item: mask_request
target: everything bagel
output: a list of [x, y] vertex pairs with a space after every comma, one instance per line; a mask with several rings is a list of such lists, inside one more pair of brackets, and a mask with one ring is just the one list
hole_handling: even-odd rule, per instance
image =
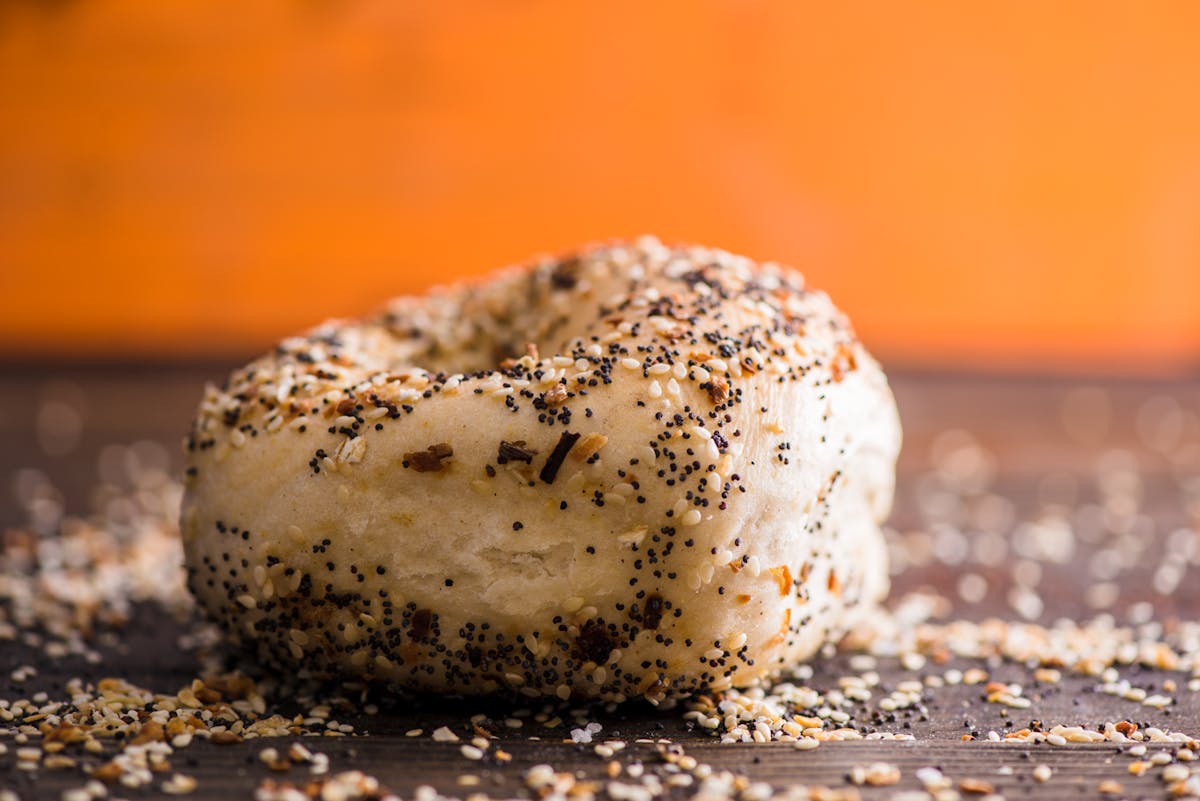
[[190, 587], [207, 613], [269, 665], [314, 675], [374, 680], [405, 689], [462, 694], [514, 690], [532, 696], [651, 700], [751, 684], [813, 654], [883, 598], [887, 588], [886, 552], [879, 525], [890, 509], [901, 428], [884, 374], [824, 293], [806, 288], [799, 273], [710, 249], [666, 246], [650, 239], [601, 247], [499, 274], [487, 282], [399, 300], [367, 321], [327, 323], [234, 372], [222, 388], [208, 387], [187, 441], [187, 487], [181, 517]]

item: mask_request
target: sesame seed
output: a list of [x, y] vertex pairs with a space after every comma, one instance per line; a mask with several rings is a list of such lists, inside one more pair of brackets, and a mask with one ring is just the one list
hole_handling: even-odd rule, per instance
[[437, 742], [458, 742], [459, 738], [452, 730], [445, 726], [443, 726], [436, 729], [432, 734], [432, 739]]

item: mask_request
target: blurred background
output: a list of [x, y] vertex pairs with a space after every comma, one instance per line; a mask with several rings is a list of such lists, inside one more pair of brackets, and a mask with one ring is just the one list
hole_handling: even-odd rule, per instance
[[654, 233], [669, 241], [695, 241], [797, 266], [849, 312], [870, 347], [893, 367], [1163, 376], [1194, 373], [1200, 354], [1200, 4], [1187, 2], [670, 3], [594, 4], [518, 1], [457, 3], [56, 1], [0, 3], [0, 360], [217, 361], [247, 358], [287, 334], [329, 317], [362, 314], [389, 297], [599, 239]]

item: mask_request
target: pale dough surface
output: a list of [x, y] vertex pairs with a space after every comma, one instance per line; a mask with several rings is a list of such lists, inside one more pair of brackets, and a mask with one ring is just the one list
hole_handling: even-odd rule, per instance
[[811, 655], [879, 602], [887, 591], [886, 551], [879, 525], [890, 509], [901, 428], [886, 378], [824, 293], [806, 288], [799, 273], [705, 248], [670, 248], [646, 238], [506, 271], [485, 283], [396, 300], [382, 314], [364, 321], [336, 321], [290, 340], [207, 391], [187, 443], [189, 465], [182, 519], [190, 587], [215, 619], [268, 663], [292, 671], [382, 681], [413, 690], [473, 694], [510, 688], [529, 695], [657, 700], [695, 691], [748, 685]]

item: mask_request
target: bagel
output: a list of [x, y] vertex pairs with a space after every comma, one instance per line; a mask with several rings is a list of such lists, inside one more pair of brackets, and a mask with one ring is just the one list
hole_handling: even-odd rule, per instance
[[900, 434], [897, 411], [883, 372], [824, 293], [806, 288], [799, 273], [704, 247], [670, 247], [645, 239], [600, 247], [498, 274], [487, 282], [398, 299], [366, 321], [326, 323], [232, 373], [223, 387], [208, 387], [186, 442], [186, 490], [181, 513], [188, 582], [201, 607], [268, 666], [312, 676], [383, 682], [397, 689], [457, 694], [505, 691], [567, 699], [661, 699], [755, 683], [813, 654], [871, 610], [887, 593], [887, 561], [880, 523], [890, 511]]

